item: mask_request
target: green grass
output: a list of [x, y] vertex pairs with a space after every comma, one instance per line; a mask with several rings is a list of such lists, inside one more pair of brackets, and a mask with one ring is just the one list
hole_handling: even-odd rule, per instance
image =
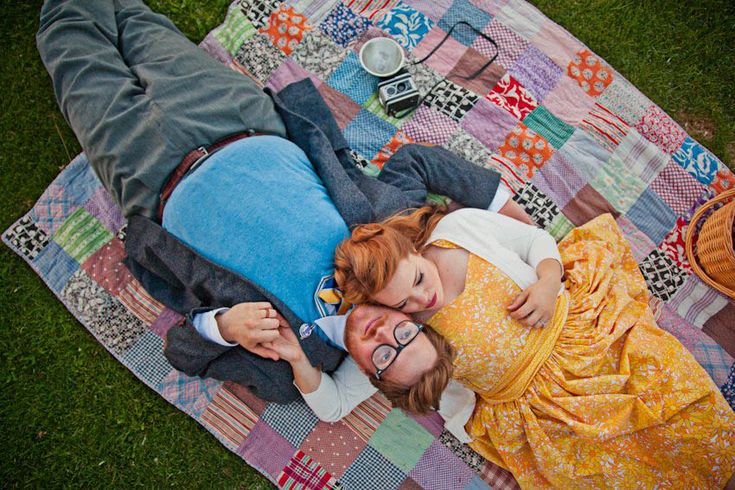
[[[23, 261], [4, 247], [0, 247], [0, 343], [3, 347], [0, 404], [0, 439], [4, 442], [0, 457], [0, 482], [7, 487], [103, 487], [264, 488], [270, 484], [221, 445], [201, 427], [134, 378], [81, 327]], [[586, 43], [733, 168], [735, 164], [735, 9], [729, 1], [671, 2], [633, 1], [575, 1], [535, 0], [536, 5]], [[0, 70], [3, 103], [0, 126], [0, 229], [4, 230], [30, 207], [67, 161], [79, 151], [79, 146], [58, 111], [47, 75], [39, 60], [34, 43], [40, 0], [25, 2], [3, 1], [0, 31], [5, 42]], [[153, 8], [170, 16], [192, 40], [198, 41], [224, 18], [227, 0], [150, 2]]]

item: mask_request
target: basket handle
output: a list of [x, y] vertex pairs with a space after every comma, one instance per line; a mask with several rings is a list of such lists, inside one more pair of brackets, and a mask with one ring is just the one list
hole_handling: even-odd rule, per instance
[[710, 208], [719, 202], [735, 196], [735, 188], [724, 192], [702, 205], [694, 214], [689, 224], [685, 241], [685, 252], [690, 265], [694, 271], [705, 283], [733, 299], [735, 299], [735, 291], [722, 285], [710, 278], [698, 263], [693, 251], [694, 241], [694, 232], [696, 224], [705, 212]]

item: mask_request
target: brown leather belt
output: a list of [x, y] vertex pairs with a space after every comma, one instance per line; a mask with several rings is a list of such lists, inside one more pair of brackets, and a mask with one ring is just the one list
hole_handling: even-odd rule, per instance
[[210, 155], [228, 145], [234, 142], [248, 137], [262, 135], [262, 133], [257, 133], [252, 129], [245, 132], [227, 137], [214, 143], [208, 147], [202, 146], [188, 153], [184, 158], [181, 163], [170, 175], [160, 194], [160, 200], [157, 214], [159, 222], [162, 222], [163, 212], [166, 204], [176, 187], [187, 173], [192, 171], [206, 159]]

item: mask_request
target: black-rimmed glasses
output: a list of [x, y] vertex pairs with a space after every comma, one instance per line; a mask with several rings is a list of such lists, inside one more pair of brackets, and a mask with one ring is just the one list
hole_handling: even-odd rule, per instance
[[398, 345], [397, 347], [387, 344], [382, 344], [376, 347], [372, 355], [372, 361], [376, 369], [375, 377], [379, 380], [381, 375], [389, 368], [398, 356], [400, 352], [412, 342], [424, 328], [422, 324], [414, 322], [410, 320], [405, 320], [400, 322], [394, 327], [393, 332], [394, 337]]

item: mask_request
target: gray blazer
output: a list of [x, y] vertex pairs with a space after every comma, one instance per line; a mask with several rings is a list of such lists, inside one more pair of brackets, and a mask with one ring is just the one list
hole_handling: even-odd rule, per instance
[[[302, 322], [282, 301], [246, 278], [225, 269], [200, 256], [148, 218], [133, 215], [129, 221], [126, 241], [127, 263], [133, 273], [155, 297], [171, 308], [186, 315], [186, 320], [168, 331], [165, 355], [173, 366], [189, 375], [231, 380], [248, 387], [256, 395], [267, 400], [287, 402], [301, 398], [293, 385], [291, 367], [284, 361], [275, 362], [253, 354], [240, 347], [225, 347], [206, 341], [196, 332], [191, 321], [194, 314], [216, 307], [231, 306], [240, 302], [269, 301], [296, 330]], [[442, 148], [406, 144], [387, 162], [378, 178], [366, 176], [355, 164], [346, 141], [324, 101], [310, 80], [292, 83], [276, 95], [267, 90], [286, 126], [289, 138], [305, 152], [348, 226], [380, 220], [398, 211], [423, 205], [428, 191], [445, 195], [469, 207], [488, 208], [498, 187], [499, 175], [493, 171], [476, 166]], [[341, 361], [343, 353], [327, 345], [313, 334], [302, 341], [302, 346], [312, 365], [319, 365], [327, 372], [334, 371]]]

